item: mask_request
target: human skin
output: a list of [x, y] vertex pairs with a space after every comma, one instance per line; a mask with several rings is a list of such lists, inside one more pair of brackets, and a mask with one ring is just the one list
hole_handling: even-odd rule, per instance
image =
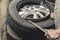
[[47, 33], [46, 31], [45, 35], [47, 38], [47, 39], [51, 38], [55, 38], [55, 39], [60, 37], [60, 28], [58, 29], [46, 29]]
[[[48, 38], [46, 39], [52, 38], [56, 38], [60, 37], [60, 28], [58, 29], [46, 29], [46, 31], [45, 36]], [[50, 17], [50, 18], [54, 19], [54, 12], [51, 12]]]
[[54, 19], [54, 12], [51, 12], [50, 14], [50, 18]]

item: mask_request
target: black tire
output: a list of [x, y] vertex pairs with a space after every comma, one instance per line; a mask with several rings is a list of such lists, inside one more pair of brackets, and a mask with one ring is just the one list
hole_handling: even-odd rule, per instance
[[[25, 2], [31, 2], [39, 4], [40, 2], [40, 0], [36, 1], [38, 0], [29, 0], [25, 1], [27, 0], [23, 1], [19, 0], [15, 0], [11, 2], [8, 9], [8, 16], [7, 20], [8, 18], [8, 23], [15, 33], [18, 35], [21, 33], [23, 34], [25, 32], [32, 32], [37, 30], [39, 28], [37, 28], [26, 20], [20, 17], [18, 13], [17, 6], [17, 4], [21, 3], [20, 4], [20, 5]], [[44, 28], [54, 28], [54, 20], [53, 20], [49, 18], [50, 19], [48, 19], [44, 21], [38, 22], [34, 22], [37, 24], [41, 27]]]
[[55, 0], [46, 0], [54, 3], [55, 3]]
[[15, 39], [12, 37], [7, 33], [7, 40], [18, 40], [16, 39]]

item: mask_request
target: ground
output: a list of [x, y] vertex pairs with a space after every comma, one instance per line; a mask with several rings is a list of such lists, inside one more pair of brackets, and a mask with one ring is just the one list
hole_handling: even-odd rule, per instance
[[[6, 30], [5, 32], [6, 28], [5, 30], [5, 24], [4, 24], [6, 19], [7, 7], [9, 3], [9, 0], [0, 0], [0, 40], [6, 40], [6, 36], [5, 38], [6, 34]], [[4, 36], [2, 38], [2, 33]], [[2, 30], [3, 30], [3, 31], [2, 32]]]

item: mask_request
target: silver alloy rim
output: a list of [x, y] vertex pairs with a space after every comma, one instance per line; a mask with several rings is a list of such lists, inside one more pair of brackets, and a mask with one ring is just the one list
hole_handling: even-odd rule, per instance
[[27, 5], [20, 9], [22, 11], [19, 11], [19, 15], [23, 18], [30, 19], [38, 19], [47, 17], [50, 13], [50, 10], [46, 7], [39, 5]]

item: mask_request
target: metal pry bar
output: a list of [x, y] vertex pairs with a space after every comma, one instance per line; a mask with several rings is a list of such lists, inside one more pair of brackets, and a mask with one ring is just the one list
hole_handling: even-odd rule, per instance
[[42, 28], [33, 22], [29, 20], [28, 19], [29, 22], [38, 28], [45, 33], [46, 31]]
[[[33, 22], [29, 20], [28, 19], [29, 22], [38, 28], [45, 33], [46, 32], [48, 32], [42, 28]], [[56, 39], [48, 39], [51, 40], [58, 40]]]

